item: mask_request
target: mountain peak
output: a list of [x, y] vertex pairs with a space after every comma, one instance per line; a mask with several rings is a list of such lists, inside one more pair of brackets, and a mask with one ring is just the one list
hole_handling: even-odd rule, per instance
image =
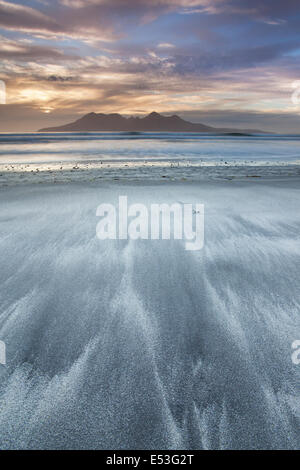
[[147, 117], [155, 118], [160, 117], [162, 117], [162, 115], [154, 111], [150, 113], [150, 115], [149, 113]]

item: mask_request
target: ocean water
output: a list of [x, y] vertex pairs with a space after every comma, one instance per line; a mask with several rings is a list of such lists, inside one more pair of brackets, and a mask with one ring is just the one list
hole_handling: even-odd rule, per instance
[[45, 163], [73, 161], [84, 162], [103, 161], [142, 161], [147, 160], [165, 162], [171, 161], [212, 163], [231, 162], [236, 162], [237, 164], [255, 162], [259, 164], [268, 163], [293, 163], [300, 162], [300, 136], [294, 135], [263, 135], [239, 136], [185, 133], [164, 133], [89, 132], [85, 133], [38, 133], [16, 134], [0, 134], [0, 163]]

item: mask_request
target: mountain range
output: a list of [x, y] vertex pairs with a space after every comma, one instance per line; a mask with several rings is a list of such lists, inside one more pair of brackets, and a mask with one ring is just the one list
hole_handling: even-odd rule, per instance
[[40, 129], [39, 132], [74, 132], [97, 131], [110, 131], [141, 132], [194, 132], [217, 133], [235, 133], [240, 134], [259, 133], [263, 133], [262, 131], [249, 129], [216, 128], [199, 123], [193, 123], [185, 120], [176, 115], [166, 116], [153, 112], [144, 117], [124, 117], [116, 113], [110, 114], [96, 113], [92, 112], [85, 115], [81, 118], [71, 123], [60, 126]]

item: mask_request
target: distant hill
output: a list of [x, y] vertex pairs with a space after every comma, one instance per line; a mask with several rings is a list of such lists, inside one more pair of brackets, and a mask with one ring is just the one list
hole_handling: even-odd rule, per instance
[[153, 112], [143, 118], [135, 117], [126, 118], [117, 113], [111, 114], [96, 113], [92, 112], [73, 122], [65, 125], [40, 129], [39, 132], [73, 132], [96, 131], [123, 131], [132, 132], [136, 131], [145, 132], [201, 132], [213, 133], [217, 132], [226, 133], [232, 133], [240, 135], [244, 133], [263, 133], [262, 131], [254, 130], [243, 130], [220, 128], [216, 128], [199, 123], [192, 123], [185, 120], [176, 115], [168, 116], [164, 116], [158, 113]]

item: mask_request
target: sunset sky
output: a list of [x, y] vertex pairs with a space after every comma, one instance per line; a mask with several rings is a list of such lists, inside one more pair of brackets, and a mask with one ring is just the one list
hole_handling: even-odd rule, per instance
[[[126, 115], [143, 115], [154, 110], [163, 113], [176, 113], [189, 120], [217, 126], [252, 127], [265, 130], [300, 133], [300, 0], [54, 0], [6, 1], [0, 0], [0, 79], [5, 82], [7, 91], [6, 104], [0, 104], [0, 131], [31, 131], [43, 127], [67, 123], [91, 111], [108, 113], [117, 112]], [[297, 79], [299, 83], [299, 107], [296, 94], [292, 99], [292, 93], [297, 91]]]

